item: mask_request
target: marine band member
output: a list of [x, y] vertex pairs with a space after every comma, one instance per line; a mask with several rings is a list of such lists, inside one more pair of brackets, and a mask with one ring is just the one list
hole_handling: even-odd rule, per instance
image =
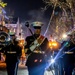
[[46, 64], [47, 60], [46, 62], [47, 58], [46, 57], [51, 54], [50, 53], [48, 42], [48, 39], [39, 33], [41, 33], [41, 30], [42, 22], [33, 22], [32, 24], [35, 30], [33, 35], [29, 36], [27, 36], [25, 40], [27, 43], [25, 46], [26, 52], [27, 50], [26, 54], [28, 55], [28, 59], [27, 60], [26, 65], [28, 68], [29, 75], [44, 75], [44, 73], [46, 66], [47, 62]]
[[6, 55], [6, 61], [5, 59], [6, 64], [7, 74], [10, 75], [17, 75], [18, 65], [20, 57], [22, 53], [22, 48], [18, 45], [18, 41], [16, 41], [15, 34], [11, 35], [12, 40], [11, 38], [11, 43], [8, 45], [7, 45], [0, 50], [0, 51]]

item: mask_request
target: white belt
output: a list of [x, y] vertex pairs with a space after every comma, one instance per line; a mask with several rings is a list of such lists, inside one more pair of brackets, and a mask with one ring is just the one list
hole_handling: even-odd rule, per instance
[[7, 51], [7, 53], [11, 54], [15, 54], [17, 52], [13, 51]]
[[34, 53], [38, 53], [45, 54], [45, 52], [43, 51], [39, 51], [35, 50]]
[[63, 53], [67, 54], [73, 54], [75, 52], [70, 52], [69, 53], [68, 51]]

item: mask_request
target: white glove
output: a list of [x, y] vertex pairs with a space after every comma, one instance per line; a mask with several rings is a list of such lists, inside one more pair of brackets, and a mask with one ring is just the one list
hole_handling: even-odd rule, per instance
[[34, 42], [34, 45], [39, 46], [40, 45], [36, 39]]
[[36, 50], [34, 49], [38, 46], [34, 44], [34, 46], [33, 44], [30, 48], [31, 51]]
[[34, 42], [35, 45], [39, 43], [38, 42], [36, 39]]

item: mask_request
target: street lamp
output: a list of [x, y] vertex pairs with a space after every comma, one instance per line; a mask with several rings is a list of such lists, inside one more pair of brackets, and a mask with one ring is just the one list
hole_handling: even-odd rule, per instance
[[56, 41], [49, 41], [49, 46], [51, 50], [58, 50], [60, 46], [60, 43]]
[[63, 34], [62, 36], [63, 38], [67, 38], [67, 34]]

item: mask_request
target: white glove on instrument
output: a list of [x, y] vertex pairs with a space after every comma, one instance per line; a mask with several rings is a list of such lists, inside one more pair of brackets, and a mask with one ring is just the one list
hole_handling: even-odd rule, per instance
[[38, 42], [36, 39], [34, 42], [35, 45], [39, 43]]
[[39, 46], [40, 45], [36, 39], [34, 42], [34, 46], [35, 45]]
[[38, 46], [34, 44], [34, 46], [33, 44], [30, 48], [31, 51], [36, 50], [34, 49]]
[[36, 50], [34, 49], [40, 45], [36, 39], [34, 42], [34, 43], [30, 48], [31, 51]]

